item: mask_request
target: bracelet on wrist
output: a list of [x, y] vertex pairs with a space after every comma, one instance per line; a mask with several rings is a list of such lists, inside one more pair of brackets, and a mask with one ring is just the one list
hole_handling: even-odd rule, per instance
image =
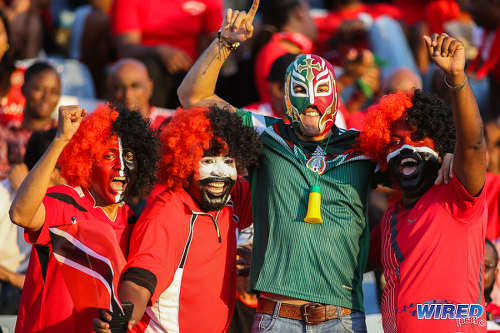
[[464, 82], [456, 86], [452, 86], [447, 80], [446, 75], [444, 75], [443, 79], [446, 86], [450, 89], [457, 91], [461, 90], [466, 84], [468, 80], [466, 76], [465, 77]]
[[219, 44], [222, 47], [224, 47], [229, 50], [232, 51], [236, 50], [240, 45], [240, 43], [238, 42], [231, 42], [222, 38], [221, 34], [221, 30], [219, 30], [217, 36]]

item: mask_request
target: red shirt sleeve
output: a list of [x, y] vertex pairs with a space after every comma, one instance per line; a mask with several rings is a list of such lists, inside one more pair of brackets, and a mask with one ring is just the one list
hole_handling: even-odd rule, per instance
[[250, 186], [248, 181], [244, 178], [240, 178], [236, 183], [232, 195], [233, 200], [234, 204], [234, 213], [238, 218], [238, 228], [240, 231], [246, 228], [252, 224], [251, 203], [251, 199]]
[[448, 185], [443, 185], [441, 194], [450, 213], [457, 220], [464, 223], [468, 223], [480, 220], [479, 218], [483, 213], [487, 215], [486, 192], [484, 188], [479, 195], [473, 196], [466, 190], [455, 175], [450, 181]]
[[[71, 206], [64, 204], [59, 200], [46, 195], [44, 198], [42, 203], [45, 208], [45, 220], [41, 229], [36, 232], [29, 231], [25, 231], [25, 237], [26, 241], [34, 245], [47, 245], [50, 241], [49, 227], [71, 223]], [[47, 194], [55, 192], [65, 194], [70, 196], [77, 201], [79, 196], [70, 186], [56, 186], [48, 189]]]
[[177, 245], [176, 240], [182, 239], [186, 239], [187, 235], [180, 235], [180, 230], [175, 228], [175, 219], [169, 211], [168, 207], [168, 203], [162, 196], [158, 196], [146, 209], [141, 215], [132, 233], [130, 244], [130, 251], [127, 264], [123, 271], [125, 272], [131, 268], [139, 268], [147, 271], [154, 275], [156, 279], [156, 285], [150, 301], [152, 305], [168, 287], [171, 283], [181, 258], [183, 247]]
[[135, 0], [115, 0], [112, 9], [112, 15], [111, 13], [113, 34], [116, 35], [122, 34], [127, 32], [138, 31], [142, 31], [140, 16], [139, 1]]
[[206, 4], [207, 4], [207, 8], [205, 12], [203, 32], [207, 34], [211, 34], [217, 32], [220, 28], [222, 23], [223, 15], [223, 0], [208, 0]]

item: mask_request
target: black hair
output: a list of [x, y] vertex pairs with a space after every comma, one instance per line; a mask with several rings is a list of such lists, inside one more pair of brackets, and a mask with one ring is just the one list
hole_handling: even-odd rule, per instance
[[57, 70], [51, 65], [49, 63], [42, 61], [37, 61], [27, 68], [27, 69], [24, 75], [24, 82], [27, 83], [33, 79], [33, 77], [42, 72], [47, 71], [52, 71], [57, 74], [58, 74]]
[[297, 58], [297, 54], [288, 53], [281, 56], [274, 61], [272, 65], [268, 76], [266, 81], [273, 82], [277, 82], [283, 84], [286, 73], [288, 66]]
[[261, 7], [259, 10], [262, 16], [262, 30], [256, 34], [253, 40], [252, 53], [254, 59], [264, 45], [268, 43], [274, 33], [281, 31], [288, 22], [291, 14], [300, 4], [300, 0], [263, 0], [261, 3]]
[[[235, 113], [225, 109], [222, 109], [216, 106], [210, 106], [207, 116], [210, 120], [214, 137], [220, 138], [227, 144], [229, 151], [228, 155], [235, 159], [238, 171], [241, 173], [247, 168], [258, 166], [259, 157], [263, 147], [257, 133], [253, 128], [243, 125], [241, 117]], [[214, 138], [209, 149], [205, 153], [206, 156], [216, 156], [224, 150], [224, 143], [218, 141]]]
[[434, 140], [435, 148], [439, 155], [443, 156], [447, 153], [453, 153], [456, 139], [455, 132], [455, 127], [452, 114], [451, 109], [442, 99], [433, 94], [417, 89], [414, 93], [412, 100], [413, 106], [407, 112], [408, 119], [407, 120], [408, 124], [416, 127], [415, 137], [418, 141], [428, 136]]
[[0, 19], [4, 25], [9, 45], [9, 49], [5, 53], [2, 58], [0, 62], [0, 96], [5, 96], [9, 92], [11, 85], [11, 74], [16, 70], [15, 64], [15, 60], [13, 48], [11, 39], [10, 34], [10, 30], [9, 23], [6, 16], [4, 12], [0, 10]]
[[134, 154], [137, 165], [136, 180], [128, 194], [129, 197], [145, 197], [153, 187], [156, 181], [156, 169], [159, 158], [159, 140], [155, 131], [150, 126], [150, 119], [146, 120], [136, 111], [132, 111], [124, 107], [118, 106], [114, 106], [119, 113], [119, 116], [113, 124], [112, 129], [120, 138], [122, 142], [124, 150], [130, 150]]
[[26, 147], [26, 151], [24, 157], [24, 162], [29, 171], [34, 167], [37, 162], [43, 155], [55, 137], [57, 130], [55, 127], [48, 130], [42, 131], [37, 131], [33, 132], [30, 138], [27, 143]]
[[485, 248], [486, 250], [486, 246], [490, 245], [493, 250], [494, 254], [494, 259], [495, 267], [497, 266], [498, 260], [498, 252], [494, 244], [487, 238], [485, 240]]

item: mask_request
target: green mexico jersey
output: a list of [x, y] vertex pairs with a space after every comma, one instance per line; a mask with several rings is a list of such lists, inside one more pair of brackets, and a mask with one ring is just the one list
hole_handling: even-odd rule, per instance
[[324, 148], [326, 142], [303, 142], [298, 139], [290, 126], [279, 119], [238, 110], [244, 124], [256, 128], [264, 145], [259, 167], [249, 171], [252, 194], [252, 208], [255, 234], [249, 288], [314, 302], [330, 304], [363, 311], [362, 279], [369, 251], [369, 229], [367, 221], [367, 201], [372, 182], [375, 165], [355, 149], [355, 141], [360, 132], [335, 129], [326, 151], [326, 169], [318, 179], [321, 190], [321, 213], [324, 223], [312, 224], [304, 222], [307, 210], [309, 191], [315, 180], [316, 174], [306, 167], [306, 163], [313, 153]]

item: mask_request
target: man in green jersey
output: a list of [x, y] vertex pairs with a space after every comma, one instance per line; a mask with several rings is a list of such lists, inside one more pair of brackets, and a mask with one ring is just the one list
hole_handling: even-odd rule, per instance
[[[258, 115], [235, 108], [213, 94], [221, 67], [228, 56], [240, 43], [251, 37], [253, 30], [252, 23], [260, 0], [255, 0], [248, 14], [228, 9], [218, 37], [192, 67], [177, 92], [184, 108], [199, 105], [207, 106], [215, 104], [237, 112], [245, 124], [257, 130], [264, 145], [259, 168], [249, 170], [252, 194], [252, 209], [255, 230], [250, 282], [250, 288], [259, 292], [258, 306], [253, 328], [253, 332], [303, 332], [307, 325], [308, 331], [366, 332], [362, 291], [362, 280], [369, 249], [369, 230], [367, 222], [367, 200], [375, 166], [356, 149], [355, 141], [360, 132], [333, 127], [337, 109], [338, 98], [333, 68], [325, 59], [314, 55], [300, 55], [288, 68], [285, 80], [284, 103], [290, 124], [286, 124], [280, 119]], [[321, 191], [321, 206], [308, 206], [309, 193]]]

